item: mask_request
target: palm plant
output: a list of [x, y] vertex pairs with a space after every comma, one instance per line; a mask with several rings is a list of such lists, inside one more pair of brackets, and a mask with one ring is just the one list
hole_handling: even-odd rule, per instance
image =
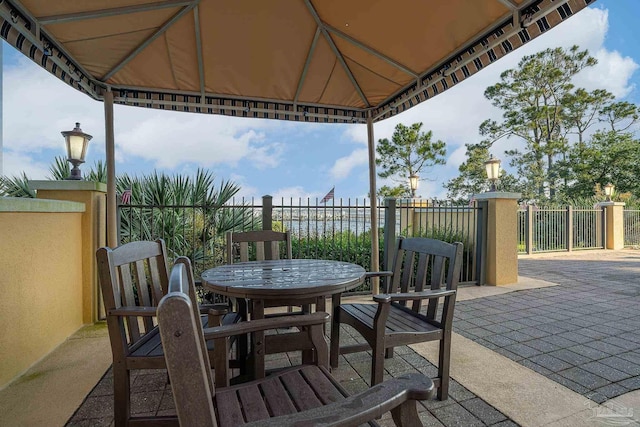
[[0, 196], [7, 197], [11, 197], [36, 198], [36, 192], [30, 188], [28, 184], [29, 179], [23, 171], [22, 176], [17, 176], [9, 177], [0, 175]]
[[[171, 176], [157, 172], [139, 177], [126, 174], [119, 175], [116, 179], [116, 192], [121, 195], [128, 190], [132, 193], [128, 204], [120, 204], [119, 221], [120, 243], [139, 240], [165, 239], [168, 248], [175, 256], [188, 255], [198, 270], [223, 262], [224, 235], [227, 231], [246, 230], [257, 224], [249, 205], [229, 207], [225, 206], [241, 188], [230, 181], [222, 181], [218, 187], [215, 186], [215, 176], [209, 171], [198, 169], [194, 178], [175, 174]], [[17, 197], [35, 197], [35, 191], [29, 188], [27, 176], [23, 172], [22, 176], [12, 178], [0, 176], [0, 196]], [[65, 180], [70, 174], [70, 166], [64, 157], [56, 157], [49, 169], [50, 174], [49, 178], [53, 180]], [[107, 183], [106, 165], [102, 161], [97, 161], [84, 178], [89, 181]]]
[[120, 241], [149, 240], [161, 237], [165, 240], [170, 251], [177, 255], [188, 255], [198, 270], [221, 263], [224, 244], [223, 238], [226, 231], [245, 229], [252, 218], [249, 206], [229, 207], [224, 206], [239, 190], [238, 186], [228, 181], [223, 181], [217, 189], [215, 185], [215, 177], [211, 172], [199, 169], [194, 178], [178, 175], [171, 176], [156, 172], [148, 176], [134, 177], [125, 174], [118, 177], [117, 188], [118, 193], [122, 194], [129, 189], [131, 193], [130, 203], [120, 206]]

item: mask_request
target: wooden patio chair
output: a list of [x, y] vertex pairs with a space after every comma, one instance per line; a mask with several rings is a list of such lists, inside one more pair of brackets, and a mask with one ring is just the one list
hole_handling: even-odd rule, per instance
[[[338, 355], [372, 349], [371, 385], [382, 382], [384, 369], [384, 358], [393, 356], [393, 347], [428, 341], [439, 341], [438, 377], [434, 381], [438, 391], [438, 399], [444, 400], [448, 398], [450, 352], [452, 325], [457, 286], [461, 268], [463, 243], [449, 243], [427, 238], [399, 238], [391, 272], [370, 273], [370, 276], [382, 276], [382, 293], [372, 297], [375, 304], [341, 304], [334, 315], [331, 342], [331, 366], [338, 366]], [[367, 343], [339, 347], [340, 323], [352, 326], [363, 336]], [[440, 298], [443, 302], [439, 308]]]
[[[160, 332], [165, 350], [172, 391], [178, 417], [182, 426], [221, 427], [246, 425], [255, 426], [353, 426], [363, 424], [391, 410], [394, 421], [401, 426], [420, 426], [415, 400], [429, 399], [434, 393], [433, 381], [421, 374], [411, 374], [382, 383], [351, 398], [331, 376], [328, 370], [328, 348], [322, 328], [329, 316], [326, 312], [257, 320], [202, 330], [197, 310], [190, 298], [189, 282], [183, 265], [175, 265], [171, 273], [169, 292], [161, 301], [158, 310]], [[209, 367], [209, 355], [205, 348], [205, 339], [214, 339], [216, 351], [226, 356], [225, 346], [230, 336], [278, 328], [286, 326], [302, 327], [298, 335], [305, 336], [318, 354], [317, 365], [302, 365], [285, 369], [259, 380], [230, 387], [214, 387]]]
[[[289, 231], [283, 232], [278, 232], [270, 230], [256, 230], [258, 231], [238, 232], [226, 232], [226, 241], [227, 263], [232, 264], [236, 262], [259, 261], [285, 259], [292, 259], [292, 249], [291, 236]], [[293, 313], [292, 306], [287, 306], [287, 313]], [[267, 304], [265, 307], [278, 307], [282, 305]]]
[[[115, 424], [120, 426], [128, 425], [132, 422], [156, 425], [164, 421], [160, 418], [132, 417], [130, 389], [131, 371], [139, 369], [160, 369], [166, 367], [164, 353], [159, 334], [155, 317], [158, 303], [167, 292], [169, 268], [165, 243], [161, 239], [154, 241], [138, 241], [125, 244], [114, 249], [103, 247], [97, 250], [96, 256], [113, 357], [114, 402]], [[203, 314], [203, 323], [215, 325], [237, 323], [241, 317], [235, 313], [226, 314], [226, 306], [215, 305], [199, 307]], [[180, 257], [175, 262], [184, 267], [190, 280], [193, 280], [191, 266], [188, 258]], [[197, 305], [195, 290], [190, 296]], [[207, 343], [208, 348], [212, 351], [213, 343]], [[222, 368], [220, 375], [226, 374], [227, 370]]]

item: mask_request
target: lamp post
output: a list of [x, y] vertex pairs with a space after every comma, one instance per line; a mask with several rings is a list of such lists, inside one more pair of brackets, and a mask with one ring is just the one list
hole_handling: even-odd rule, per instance
[[81, 180], [82, 176], [79, 167], [80, 164], [84, 163], [88, 143], [92, 138], [92, 136], [84, 133], [80, 127], [80, 123], [76, 123], [76, 127], [70, 131], [65, 131], [61, 132], [65, 139], [67, 152], [67, 159], [73, 166], [71, 174], [67, 179], [72, 180]]
[[604, 192], [606, 197], [606, 201], [609, 202], [611, 201], [611, 197], [613, 193], [615, 187], [613, 184], [609, 183], [604, 186]]
[[499, 178], [500, 174], [500, 168], [501, 160], [496, 158], [492, 154], [488, 160], [484, 162], [486, 170], [487, 176], [490, 182], [491, 182], [491, 186], [490, 191], [495, 192], [496, 190], [496, 182]]
[[415, 199], [417, 187], [418, 189], [419, 176], [415, 174], [411, 174], [409, 177], [409, 181], [411, 192], [411, 197]]

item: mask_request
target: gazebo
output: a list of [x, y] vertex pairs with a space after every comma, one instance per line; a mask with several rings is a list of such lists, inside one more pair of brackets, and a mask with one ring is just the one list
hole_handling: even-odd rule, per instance
[[114, 103], [142, 107], [198, 113], [322, 123], [367, 123], [368, 136], [372, 245], [372, 270], [379, 270], [374, 136], [373, 124], [429, 99], [469, 77], [588, 6], [593, 0], [352, 0], [101, 0], [94, 1], [0, 0], [0, 37], [70, 86], [104, 103], [108, 178], [107, 192], [108, 244], [116, 247], [116, 210], [113, 111]]

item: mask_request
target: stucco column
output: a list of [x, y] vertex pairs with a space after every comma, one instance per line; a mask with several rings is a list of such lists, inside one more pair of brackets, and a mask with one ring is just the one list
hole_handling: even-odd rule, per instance
[[[37, 191], [37, 199], [63, 200], [84, 203], [86, 208], [82, 216], [82, 240], [76, 243], [81, 246], [82, 259], [83, 323], [92, 323], [98, 320], [100, 307], [99, 286], [95, 253], [98, 248], [106, 245], [106, 184], [84, 181], [68, 181], [29, 181], [29, 186]], [[60, 251], [66, 248], [55, 248]]]
[[486, 276], [486, 284], [496, 286], [517, 283], [518, 279], [517, 234], [517, 201], [521, 197], [521, 193], [497, 192], [488, 192], [472, 196], [479, 201], [484, 200], [488, 202], [487, 223], [486, 259], [484, 260]]
[[624, 209], [625, 203], [621, 202], [603, 202], [598, 205], [606, 209], [606, 237], [605, 248], [608, 249], [619, 250], [624, 248]]

